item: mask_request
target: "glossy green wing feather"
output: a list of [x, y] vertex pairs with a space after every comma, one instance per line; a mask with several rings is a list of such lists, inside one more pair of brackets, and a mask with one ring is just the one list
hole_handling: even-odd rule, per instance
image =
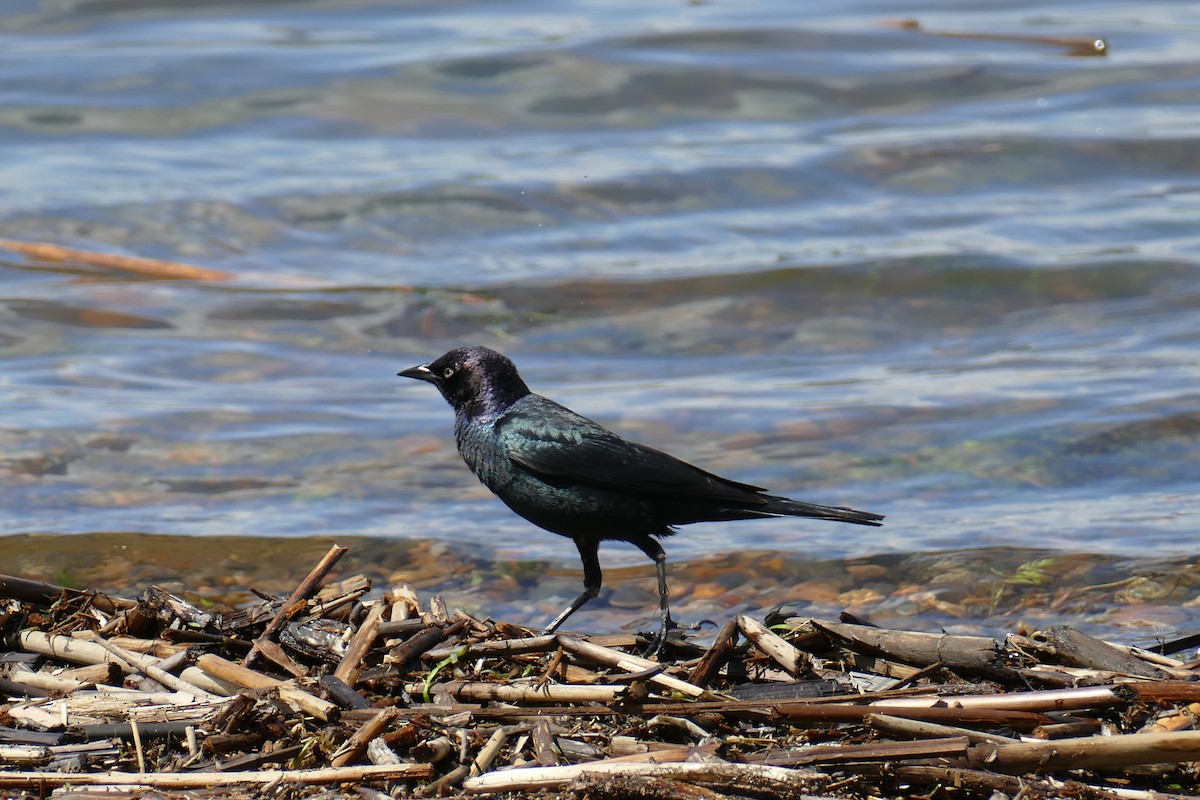
[[526, 470], [548, 478], [628, 493], [752, 506], [766, 504], [762, 488], [722, 478], [653, 448], [625, 440], [591, 420], [545, 398], [534, 395], [536, 401], [529, 404], [519, 403], [496, 423], [496, 432], [512, 461]]

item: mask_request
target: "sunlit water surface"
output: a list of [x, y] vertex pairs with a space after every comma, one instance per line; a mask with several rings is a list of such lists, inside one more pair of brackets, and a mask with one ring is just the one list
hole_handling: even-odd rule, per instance
[[[851, 505], [889, 516], [879, 531], [790, 519], [692, 526], [666, 543], [688, 618], [793, 601], [814, 614], [848, 608], [913, 625], [1003, 628], [1021, 619], [1131, 628], [1134, 640], [1196, 629], [1200, 464], [1200, 68], [1193, 52], [1200, 11], [1181, 3], [806, 3], [767, 0], [752, 4], [247, 2], [185, 8], [176, 3], [20, 0], [1, 9], [0, 237], [195, 264], [228, 272], [230, 280], [167, 281], [0, 251], [0, 536], [0, 569], [87, 585], [227, 579], [282, 590], [303, 575], [326, 541], [341, 538], [398, 559], [377, 580], [415, 579], [407, 553], [432, 553], [423, 587], [535, 624], [578, 589], [575, 548], [513, 516], [476, 483], [453, 451], [450, 411], [431, 389], [394, 375], [459, 343], [486, 343], [513, 356], [530, 385], [625, 434], [741, 480], [814, 502]], [[576, 622], [587, 629], [649, 617], [651, 571], [638, 551], [615, 545], [602, 551], [614, 589]], [[263, 554], [227, 562], [244, 538]], [[711, 573], [743, 590], [699, 589]], [[1072, 55], [1102, 37], [1108, 56]]]

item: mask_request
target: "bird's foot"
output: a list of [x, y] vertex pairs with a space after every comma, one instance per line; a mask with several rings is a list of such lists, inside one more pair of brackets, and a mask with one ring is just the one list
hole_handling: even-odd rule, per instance
[[654, 658], [660, 655], [668, 641], [669, 633], [673, 631], [694, 631], [706, 624], [716, 624], [709, 620], [703, 620], [693, 623], [678, 623], [668, 615], [656, 632], [642, 632], [642, 636], [649, 640], [649, 646], [641, 655], [645, 658]]
[[666, 642], [667, 633], [666, 629], [660, 628], [656, 633], [644, 632], [641, 635], [649, 639], [651, 644], [641, 654], [643, 658], [652, 659], [657, 658], [662, 651]]
[[667, 630], [692, 631], [698, 630], [705, 625], [715, 625], [716, 623], [711, 620], [702, 620], [691, 623], [681, 623], [669, 618], [667, 622]]

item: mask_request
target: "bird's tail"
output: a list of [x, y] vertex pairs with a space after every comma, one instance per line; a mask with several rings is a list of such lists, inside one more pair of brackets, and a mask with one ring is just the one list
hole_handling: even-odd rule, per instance
[[802, 502], [783, 497], [766, 495], [762, 498], [768, 502], [759, 509], [767, 514], [805, 517], [844, 522], [868, 526], [878, 527], [882, 525], [883, 515], [876, 514], [845, 507], [831, 507]]

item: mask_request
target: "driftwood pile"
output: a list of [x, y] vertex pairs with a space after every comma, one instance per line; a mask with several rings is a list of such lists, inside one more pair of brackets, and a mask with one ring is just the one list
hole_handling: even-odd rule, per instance
[[436, 597], [425, 607], [403, 586], [371, 602], [363, 577], [325, 584], [324, 577], [344, 550], [335, 547], [291, 596], [228, 612], [206, 611], [153, 587], [134, 601], [0, 575], [0, 796], [137, 797], [343, 796], [552, 795], [599, 798], [999, 797], [1200, 798], [1200, 660], [1182, 661], [1164, 655], [1198, 645], [1188, 640], [1151, 651], [1101, 642], [1070, 628], [992, 638], [890, 631], [855, 622], [739, 617], [722, 626], [708, 647], [673, 638], [660, 663], [637, 656], [647, 643], [639, 636], [548, 635], [446, 609]]

